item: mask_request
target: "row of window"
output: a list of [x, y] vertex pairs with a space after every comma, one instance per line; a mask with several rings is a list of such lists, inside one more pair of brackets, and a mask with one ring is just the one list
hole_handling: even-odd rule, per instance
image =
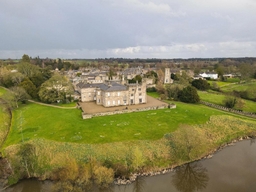
[[[139, 93], [139, 96], [142, 96], [142, 93]], [[135, 95], [133, 94], [130, 95], [131, 97]]]

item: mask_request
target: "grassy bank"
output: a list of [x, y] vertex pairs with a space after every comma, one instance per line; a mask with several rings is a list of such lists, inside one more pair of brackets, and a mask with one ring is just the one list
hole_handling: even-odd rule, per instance
[[[222, 94], [219, 93], [219, 94], [207, 92], [198, 91], [198, 93], [200, 97], [201, 100], [212, 103], [219, 105], [220, 105], [224, 106], [224, 102], [223, 102], [226, 96]], [[245, 100], [243, 99], [244, 105], [243, 107], [243, 111], [250, 112], [254, 112], [255, 114], [256, 110], [256, 102], [251, 101], [247, 100]]]
[[0, 149], [7, 136], [9, 129], [11, 125], [10, 126], [11, 120], [11, 114], [6, 107], [5, 103], [4, 105], [2, 98], [1, 100], [1, 96], [5, 93], [6, 93], [6, 91], [5, 89], [0, 87]]
[[[233, 140], [248, 135], [255, 135], [256, 127], [255, 121], [247, 120], [225, 115], [214, 115], [206, 122], [201, 124], [187, 125], [180, 125], [176, 131], [165, 134], [161, 139], [153, 140], [138, 140], [118, 142], [93, 144], [62, 142], [53, 141], [39, 138], [28, 141], [18, 145], [11, 145], [5, 148], [5, 153], [13, 168], [18, 171], [13, 173], [9, 178], [9, 183], [15, 183], [19, 178], [26, 177], [38, 177], [41, 179], [48, 179], [59, 180], [77, 185], [77, 181], [81, 181], [82, 178], [85, 183], [98, 178], [113, 178], [114, 174], [120, 177], [127, 177], [133, 172], [147, 172], [175, 166], [201, 158], [220, 146]], [[101, 174], [103, 175], [95, 175], [98, 169], [105, 169]], [[85, 174], [89, 177], [79, 178]], [[79, 174], [82, 168], [84, 174]]]

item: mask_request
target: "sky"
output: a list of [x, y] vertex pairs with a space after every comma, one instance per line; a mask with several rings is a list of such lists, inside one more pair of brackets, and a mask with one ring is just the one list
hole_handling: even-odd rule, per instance
[[89, 0], [0, 0], [0, 58], [5, 59], [9, 58], [20, 59], [24, 53], [32, 57], [69, 59], [76, 58], [155, 58], [202, 58], [225, 57], [256, 57], [256, 0]]

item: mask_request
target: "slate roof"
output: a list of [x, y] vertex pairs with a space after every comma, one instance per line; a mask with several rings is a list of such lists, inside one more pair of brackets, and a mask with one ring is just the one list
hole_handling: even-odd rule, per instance
[[82, 88], [80, 89], [85, 88], [99, 88], [104, 91], [123, 91], [127, 90], [127, 87], [125, 85], [119, 84], [115, 82], [111, 82], [110, 85], [109, 85], [102, 83], [89, 84], [85, 84], [81, 82], [77, 84], [77, 87]]

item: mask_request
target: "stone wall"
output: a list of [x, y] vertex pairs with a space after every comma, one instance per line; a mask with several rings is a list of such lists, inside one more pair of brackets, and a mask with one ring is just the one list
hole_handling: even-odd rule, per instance
[[222, 106], [207, 102], [203, 101], [200, 101], [200, 103], [205, 105], [211, 107], [221, 110], [230, 112], [235, 113], [241, 115], [247, 116], [249, 117], [256, 118], [256, 114], [254, 113], [246, 112], [240, 111], [242, 110], [237, 110], [229, 108]]
[[147, 107], [135, 109], [129, 109], [129, 107], [125, 108], [126, 109], [113, 111], [99, 113], [91, 114], [87, 114], [83, 112], [82, 113], [82, 118], [84, 119], [88, 119], [93, 117], [104, 116], [119, 114], [129, 113], [136, 112], [146, 111], [153, 110], [169, 108], [172, 109], [176, 108], [176, 105], [174, 104], [163, 104], [159, 106], [157, 106]]

